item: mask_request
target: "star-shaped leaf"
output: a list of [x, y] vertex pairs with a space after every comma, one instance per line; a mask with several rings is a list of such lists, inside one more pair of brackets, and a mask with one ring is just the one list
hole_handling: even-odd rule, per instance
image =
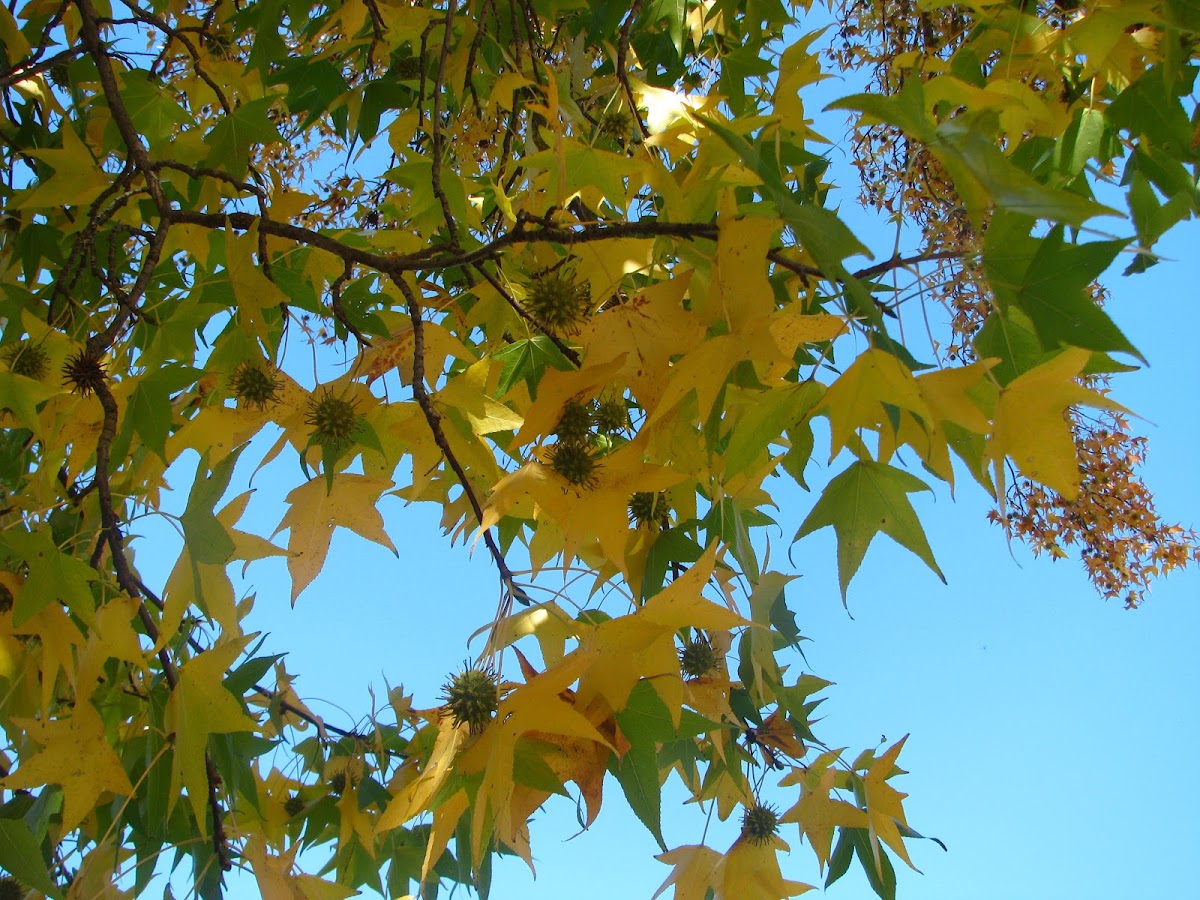
[[1125, 411], [1120, 405], [1081, 385], [1077, 380], [1092, 355], [1087, 350], [1072, 348], [1015, 378], [1000, 392], [994, 415], [995, 426], [986, 452], [994, 467], [998, 491], [1002, 497], [1005, 480], [1005, 457], [1011, 458], [1023, 475], [1056, 491], [1068, 501], [1073, 500], [1078, 493], [1080, 474], [1075, 443], [1066, 413], [1072, 405], [1083, 405]]
[[848, 585], [876, 534], [882, 532], [920, 557], [945, 582], [944, 576], [936, 563], [916, 513], [907, 497], [908, 493], [930, 489], [921, 480], [908, 473], [888, 465], [866, 460], [856, 460], [849, 468], [831, 481], [795, 536], [794, 541], [825, 526], [832, 526], [837, 534], [839, 582], [844, 600]]
[[110, 791], [123, 796], [132, 795], [133, 789], [126, 773], [106, 734], [103, 720], [90, 703], [78, 703], [69, 717], [45, 721], [23, 720], [19, 722], [26, 735], [43, 748], [0, 782], [5, 790], [29, 789], [48, 784], [62, 785], [64, 800], [61, 828], [68, 834], [91, 812], [104, 792]]
[[257, 730], [256, 724], [244, 711], [241, 704], [222, 683], [226, 673], [249, 640], [247, 636], [200, 653], [180, 667], [177, 682], [168, 700], [166, 711], [166, 728], [174, 734], [175, 752], [172, 760], [170, 809], [179, 797], [181, 787], [186, 789], [197, 823], [204, 827], [208, 792], [205, 756], [210, 735]]
[[845, 780], [849, 773], [832, 768], [841, 751], [831, 750], [823, 754], [805, 768], [795, 768], [780, 782], [780, 786], [800, 785], [801, 798], [781, 816], [780, 821], [786, 823], [797, 823], [802, 834], [807, 837], [823, 871], [830, 856], [834, 829], [838, 827], [864, 828], [868, 826], [867, 813], [848, 802], [831, 797], [831, 791], [838, 787], [846, 787]]
[[350, 473], [338, 473], [333, 476], [331, 489], [326, 491], [326, 479], [313, 479], [291, 491], [286, 499], [288, 510], [272, 536], [286, 528], [290, 529], [288, 569], [293, 581], [292, 603], [322, 569], [335, 527], [348, 528], [364, 538], [387, 548], [397, 555], [397, 550], [383, 528], [383, 518], [375, 507], [379, 497], [392, 486], [391, 482]]

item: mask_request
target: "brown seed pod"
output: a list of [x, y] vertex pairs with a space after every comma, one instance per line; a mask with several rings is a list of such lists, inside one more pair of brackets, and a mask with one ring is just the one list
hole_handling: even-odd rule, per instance
[[554, 471], [571, 484], [588, 489], [596, 485], [596, 472], [600, 466], [590, 447], [581, 443], [560, 442], [553, 447], [550, 452], [549, 464]]
[[26, 895], [26, 891], [23, 885], [13, 877], [9, 876], [0, 877], [0, 900], [20, 900]]
[[62, 370], [64, 382], [74, 392], [84, 396], [88, 396], [102, 386], [107, 375], [101, 358], [85, 348], [67, 359]]
[[[305, 802], [299, 794], [291, 794], [288, 798], [284, 805], [284, 809], [289, 817], [296, 817], [305, 807]], [[343, 788], [344, 786], [344, 775], [343, 777]]]

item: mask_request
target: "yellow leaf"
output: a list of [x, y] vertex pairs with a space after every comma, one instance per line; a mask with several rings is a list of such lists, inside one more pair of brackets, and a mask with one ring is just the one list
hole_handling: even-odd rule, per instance
[[896, 774], [903, 774], [903, 770], [895, 771], [895, 761], [906, 740], [906, 735], [876, 759], [863, 779], [869, 831], [877, 871], [882, 872], [879, 845], [881, 840], [911, 867], [915, 869], [909, 857], [898, 826], [907, 826], [901, 801], [908, 795], [895, 790], [886, 781]]
[[994, 414], [995, 426], [987, 447], [987, 456], [993, 462], [999, 496], [1003, 496], [1005, 480], [1005, 457], [1011, 458], [1023, 475], [1056, 491], [1067, 501], [1074, 500], [1078, 493], [1080, 477], [1076, 448], [1066, 413], [1072, 405], [1085, 405], [1127, 412], [1122, 406], [1079, 384], [1077, 379], [1089, 360], [1090, 351], [1071, 347], [1049, 361], [1022, 374], [1001, 390]]
[[252, 835], [242, 850], [242, 855], [250, 864], [256, 879], [261, 897], [273, 900], [339, 900], [359, 894], [357, 890], [302, 873], [293, 873], [297, 851], [304, 845], [299, 841], [278, 855], [268, 854], [266, 845], [261, 835]]
[[218, 646], [195, 656], [179, 669], [177, 682], [167, 702], [165, 721], [167, 730], [174, 733], [175, 752], [172, 760], [171, 789], [168, 811], [180, 797], [180, 788], [186, 788], [197, 823], [205, 829], [208, 790], [205, 759], [209, 735], [257, 730], [257, 725], [243, 710], [241, 703], [222, 684], [226, 673], [249, 640], [248, 636]]
[[458, 761], [461, 774], [484, 773], [473, 806], [471, 845], [476, 855], [475, 865], [485, 849], [488, 835], [495, 834], [505, 838], [515, 833], [517, 824], [512, 820], [513, 772], [516, 742], [531, 731], [582, 738], [608, 746], [608, 742], [587, 719], [560, 695], [596, 660], [594, 653], [577, 650], [558, 663], [515, 689], [502, 699], [494, 720], [463, 753]]
[[73, 206], [84, 208], [109, 187], [111, 177], [97, 166], [91, 152], [76, 134], [72, 123], [64, 118], [59, 131], [63, 141], [62, 149], [26, 150], [28, 154], [41, 160], [54, 168], [54, 174], [28, 192], [18, 192], [18, 199], [10, 208], [20, 209]]
[[675, 868], [651, 898], [653, 900], [658, 897], [670, 886], [674, 886], [673, 900], [704, 900], [716, 869], [722, 858], [719, 852], [703, 845], [688, 845], [657, 855], [656, 859]]
[[731, 331], [736, 331], [745, 322], [768, 316], [775, 308], [774, 294], [763, 263], [774, 236], [781, 228], [779, 220], [753, 217], [738, 217], [732, 208], [732, 193], [726, 190], [718, 218], [719, 233], [708, 296], [699, 313], [709, 325], [723, 320]]
[[580, 370], [562, 371], [550, 368], [539, 382], [537, 400], [525, 415], [524, 422], [514, 441], [515, 446], [519, 446], [551, 432], [557, 424], [567, 403], [571, 400], [582, 396], [591, 397], [610, 381], [623, 367], [624, 355], [599, 365], [590, 365]]
[[377, 833], [382, 833], [400, 826], [428, 808], [430, 803], [446, 782], [453, 770], [455, 761], [469, 733], [469, 728], [455, 724], [452, 716], [441, 716], [437, 723], [438, 731], [431, 754], [419, 776], [404, 786], [388, 805], [376, 826]]
[[87, 645], [81, 655], [78, 670], [78, 683], [82, 688], [82, 693], [88, 698], [101, 682], [100, 678], [104, 664], [111, 657], [144, 667], [145, 658], [138, 637], [131, 624], [138, 614], [139, 601], [133, 598], [117, 597], [109, 601], [97, 610]]
[[788, 844], [775, 836], [759, 842], [743, 836], [738, 838], [718, 865], [713, 877], [715, 900], [777, 900], [801, 894], [813, 889], [811, 885], [783, 879], [777, 856], [777, 850], [789, 851]]
[[735, 612], [704, 597], [702, 592], [715, 567], [716, 548], [715, 544], [689, 569], [664, 589], [649, 599], [636, 613], [611, 619], [595, 627], [584, 639], [582, 646], [596, 652], [596, 662], [581, 676], [577, 702], [588, 708], [596, 697], [601, 697], [613, 713], [623, 709], [634, 686], [641, 678], [653, 678], [655, 689], [677, 724], [683, 699], [683, 687], [674, 639], [675, 632], [684, 627], [694, 627], [710, 632], [720, 632], [749, 624]]
[[277, 285], [267, 277], [252, 256], [258, 251], [258, 227], [257, 220], [246, 233], [239, 236], [227, 222], [225, 230], [225, 263], [228, 277], [237, 302], [237, 317], [243, 329], [266, 344], [269, 338], [268, 330], [262, 312], [286, 303], [287, 298]]
[[379, 497], [392, 487], [392, 482], [349, 473], [341, 473], [333, 475], [332, 490], [326, 491], [326, 479], [316, 478], [292, 490], [287, 497], [288, 510], [272, 536], [286, 528], [290, 529], [288, 545], [288, 567], [293, 583], [291, 600], [294, 604], [298, 596], [313, 580], [323, 567], [335, 526], [348, 528], [360, 536], [387, 548], [398, 556], [398, 552], [383, 528], [383, 518], [375, 507]]
[[521, 415], [490, 397], [487, 390], [490, 371], [495, 367], [493, 358], [479, 361], [457, 376], [448, 380], [445, 385], [433, 395], [434, 402], [446, 410], [451, 410], [467, 419], [474, 435], [483, 435], [501, 431], [509, 431], [519, 429], [524, 421]]
[[424, 882], [429, 872], [441, 857], [463, 814], [469, 806], [469, 800], [464, 790], [459, 790], [448, 799], [437, 806], [433, 813], [433, 823], [430, 831], [421, 873], [421, 881]]
[[572, 485], [542, 462], [530, 462], [497, 482], [485, 511], [479, 533], [495, 524], [504, 516], [522, 509], [523, 500], [532, 499], [537, 506], [538, 517], [548, 517], [563, 531], [561, 550], [568, 559], [576, 553], [581, 543], [592, 538], [597, 539], [604, 553], [614, 565], [624, 566], [626, 546], [631, 532], [628, 516], [628, 503], [631, 495], [638, 492], [658, 492], [679, 483], [686, 476], [667, 468], [642, 461], [646, 439], [639, 437], [599, 461], [593, 482], [586, 486]]
[[609, 376], [615, 382], [628, 385], [644, 408], [653, 408], [662, 389], [672, 355], [688, 352], [704, 340], [705, 330], [698, 317], [684, 309], [683, 300], [691, 279], [691, 272], [686, 272], [666, 281], [658, 282], [616, 307], [592, 318], [578, 336], [587, 365], [623, 358], [623, 364]]
[[884, 403], [915, 413], [926, 423], [932, 421], [933, 416], [909, 368], [893, 355], [879, 349], [871, 349], [862, 354], [827, 390], [817, 411], [826, 411], [830, 419], [831, 441], [831, 460], [843, 448], [854, 431], [861, 427], [890, 429]]
[[84, 645], [84, 640], [78, 628], [60, 605], [50, 604], [18, 626], [13, 628], [13, 633], [19, 635], [37, 635], [41, 648], [40, 673], [41, 690], [40, 705], [42, 710], [49, 710], [54, 697], [60, 670], [74, 687], [75, 682], [75, 669], [72, 648]]
[[70, 717], [48, 720], [16, 720], [19, 726], [41, 749], [18, 768], [16, 772], [0, 780], [0, 786], [7, 790], [27, 789], [57, 783], [63, 790], [62, 833], [70, 833], [91, 812], [107, 790], [126, 797], [133, 793], [132, 786], [106, 735], [103, 721], [90, 703], [82, 702], [75, 706]]
[[830, 856], [833, 832], [836, 827], [864, 828], [868, 826], [867, 813], [848, 802], [831, 797], [830, 792], [837, 787], [843, 787], [848, 773], [832, 768], [841, 751], [833, 750], [823, 754], [805, 768], [795, 768], [780, 782], [780, 786], [800, 785], [801, 795], [799, 800], [779, 818], [782, 823], [796, 822], [802, 834], [809, 840], [823, 872]]

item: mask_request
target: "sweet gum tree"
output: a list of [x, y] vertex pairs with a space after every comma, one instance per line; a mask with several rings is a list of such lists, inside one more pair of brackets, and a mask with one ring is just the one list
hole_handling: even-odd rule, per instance
[[[796, 539], [832, 526], [842, 592], [881, 531], [939, 570], [908, 494], [975, 481], [1008, 533], [1058, 557], [1078, 548], [1100, 593], [1137, 605], [1152, 577], [1197, 559], [1193, 534], [1159, 520], [1135, 470], [1142, 449], [1108, 380], [1142, 359], [1104, 307], [1095, 279], [1121, 255], [1131, 276], [1155, 264], [1154, 242], [1196, 212], [1200, 129], [1191, 95], [1200, 40], [1200, 8], [1190, 1], [845, 0], [823, 36], [810, 3], [772, 0], [585, 3], [574, 0], [215, 0], [17, 0], [0, 10], [0, 151], [5, 163], [0, 240], [0, 493], [0, 721], [5, 733], [0, 831], [2, 890], [84, 898], [141, 893], [164, 854], [190, 858], [197, 894], [216, 897], [231, 867], [252, 871], [265, 897], [343, 897], [365, 887], [400, 897], [459, 882], [487, 894], [494, 853], [530, 854], [528, 818], [569, 787], [587, 824], [599, 814], [607, 774], [661, 844], [659, 788], [669, 778], [743, 828], [732, 847], [662, 847], [675, 898], [783, 898], [809, 887], [783, 878], [776, 855], [799, 836], [828, 883], [857, 861], [875, 892], [889, 897], [911, 830], [894, 779], [902, 743], [860, 753], [825, 746], [810, 728], [824, 680], [801, 671], [785, 573], [766, 569], [755, 530], [772, 523], [771, 475], [803, 485], [809, 456], [834, 459], [834, 475], [800, 514]], [[353, 724], [322, 721], [295, 694], [277, 651], [252, 639], [251, 599], [236, 600], [229, 567], [284, 555], [295, 601], [322, 568], [336, 528], [392, 548], [376, 505], [387, 495], [442, 506], [444, 531], [490, 557], [500, 582], [476, 659], [448, 676], [442, 698], [389, 693], [390, 709]], [[897, 230], [882, 246], [868, 247], [826, 203], [827, 141], [814, 130], [813, 88], [829, 70], [850, 72], [860, 86], [831, 105], [845, 117], [866, 203]], [[142, 578], [129, 542], [131, 521], [169, 517], [184, 547], [162, 584]], [[241, 530], [249, 474], [269, 465], [288, 486], [274, 535]], [[163, 473], [195, 471], [185, 503], [172, 504]], [[902, 325], [944, 306], [944, 334]], [[328, 360], [304, 377], [297, 356]]]

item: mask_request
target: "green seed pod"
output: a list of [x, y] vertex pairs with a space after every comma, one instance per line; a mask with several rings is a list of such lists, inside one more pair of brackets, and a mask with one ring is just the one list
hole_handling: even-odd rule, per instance
[[590, 435], [593, 422], [593, 415], [590, 404], [576, 400], [572, 400], [567, 403], [555, 428], [554, 434], [562, 443], [584, 443]]
[[632, 119], [628, 113], [622, 109], [614, 109], [604, 113], [598, 124], [598, 129], [601, 134], [616, 140], [623, 140], [629, 137], [632, 124]]
[[544, 275], [535, 280], [525, 304], [528, 311], [538, 323], [554, 333], [572, 334], [578, 331], [581, 324], [590, 311], [590, 288], [586, 285], [576, 285], [573, 277], [560, 271]]
[[262, 410], [269, 404], [275, 402], [279, 388], [279, 382], [266, 367], [254, 362], [245, 362], [235, 371], [231, 384], [234, 393], [240, 403], [246, 406], [252, 406]]
[[347, 446], [353, 442], [354, 433], [358, 426], [360, 419], [353, 402], [341, 397], [335, 397], [327, 390], [319, 397], [312, 397], [309, 402], [306, 421], [313, 429], [311, 441], [337, 449]]
[[597, 428], [600, 432], [608, 434], [615, 434], [625, 431], [630, 425], [629, 413], [624, 398], [617, 396], [600, 400], [594, 413], [594, 420]]
[[40, 380], [45, 377], [49, 369], [49, 358], [46, 352], [40, 345], [31, 343], [25, 339], [9, 346], [4, 353], [4, 358], [13, 374], [19, 375], [36, 380]]
[[697, 637], [685, 645], [679, 652], [680, 663], [682, 672], [689, 678], [701, 677], [708, 674], [717, 668], [718, 660], [717, 652], [705, 637]]
[[452, 717], [456, 726], [467, 725], [472, 733], [479, 733], [489, 724], [498, 708], [498, 686], [494, 675], [487, 670], [471, 667], [456, 675], [443, 688], [444, 710]]
[[590, 447], [585, 444], [569, 443], [558, 443], [550, 450], [550, 466], [559, 475], [571, 484], [589, 489], [596, 485], [596, 474], [599, 464]]
[[629, 518], [635, 528], [666, 530], [670, 523], [670, 505], [668, 496], [666, 492], [637, 492], [630, 496], [628, 507]]
[[742, 834], [755, 844], [767, 843], [778, 831], [779, 820], [777, 812], [774, 808], [760, 803], [751, 808], [746, 809], [743, 815], [742, 828]]

